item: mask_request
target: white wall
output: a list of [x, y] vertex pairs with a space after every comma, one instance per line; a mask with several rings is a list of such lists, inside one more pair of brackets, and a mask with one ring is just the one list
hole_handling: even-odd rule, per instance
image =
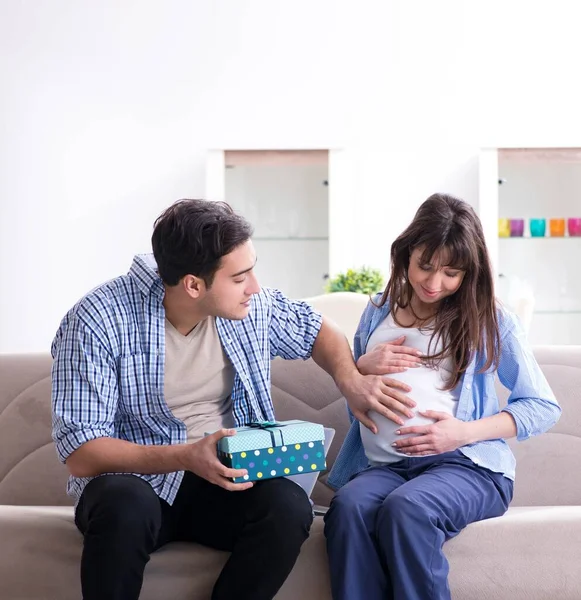
[[194, 2], [187, 0], [36, 0], [29, 2], [0, 1], [0, 325], [0, 352], [45, 351], [63, 313], [89, 288], [128, 269], [132, 253], [148, 250], [152, 219], [178, 197], [203, 195], [206, 148], [345, 148], [341, 163], [360, 211], [349, 230], [353, 250], [342, 257], [343, 264], [382, 262], [389, 244], [427, 194], [444, 189], [478, 203], [477, 148], [486, 146], [579, 144], [578, 94], [579, 18], [573, 3], [546, 2], [536, 7], [527, 2], [399, 1], [296, 0], [288, 3], [265, 0]]

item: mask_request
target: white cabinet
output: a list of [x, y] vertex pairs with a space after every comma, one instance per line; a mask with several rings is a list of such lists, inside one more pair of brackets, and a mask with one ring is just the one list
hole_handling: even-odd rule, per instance
[[329, 272], [329, 234], [328, 153], [319, 151], [287, 152], [264, 152], [243, 151], [224, 153], [223, 166], [223, 198], [237, 211], [247, 218], [254, 227], [253, 242], [256, 248], [258, 260], [256, 270], [260, 283], [265, 286], [278, 288], [291, 298], [305, 298], [323, 293], [326, 283], [325, 278]]
[[[581, 152], [577, 149], [499, 149], [498, 154], [498, 176], [502, 182], [498, 187], [498, 218], [525, 219], [524, 237], [496, 238], [498, 257], [498, 273], [530, 284], [534, 295], [534, 310], [528, 337], [533, 344], [581, 344], [581, 237], [549, 237], [549, 222], [551, 218], [568, 218], [581, 217]], [[529, 219], [546, 219], [546, 236], [536, 238], [530, 236]], [[484, 203], [488, 198], [481, 198]]]

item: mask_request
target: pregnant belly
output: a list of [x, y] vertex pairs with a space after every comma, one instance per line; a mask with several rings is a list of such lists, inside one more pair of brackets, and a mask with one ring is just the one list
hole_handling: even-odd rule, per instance
[[[378, 433], [374, 434], [364, 426], [360, 425], [360, 431], [363, 444], [368, 459], [374, 462], [392, 462], [406, 457], [406, 455], [396, 450], [392, 445], [397, 439], [402, 439], [416, 434], [402, 435], [395, 434], [401, 426], [373, 411], [369, 411], [369, 416], [376, 424], [378, 429]], [[432, 424], [434, 420], [418, 415], [405, 420], [405, 426], [411, 426], [428, 425]]]
[[[374, 434], [365, 427], [360, 424], [360, 432], [366, 455], [371, 462], [380, 463], [394, 462], [407, 456], [396, 450], [392, 445], [396, 440], [413, 436], [418, 434], [399, 435], [395, 433], [401, 426], [386, 418], [374, 411], [370, 411], [369, 416], [377, 425], [378, 433]], [[410, 418], [404, 418], [404, 426], [420, 426], [431, 425], [436, 420], [419, 415], [418, 411], [432, 410], [448, 413], [455, 417], [457, 403], [449, 392], [445, 392], [435, 389], [433, 385], [428, 389], [422, 386], [418, 386], [416, 381], [416, 386], [409, 395], [418, 405], [412, 410], [417, 414]]]

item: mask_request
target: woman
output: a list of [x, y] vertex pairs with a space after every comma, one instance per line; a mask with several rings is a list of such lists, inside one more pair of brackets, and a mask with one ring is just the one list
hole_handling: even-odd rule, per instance
[[[434, 194], [423, 203], [412, 222], [391, 247], [391, 276], [385, 291], [370, 302], [362, 316], [355, 338], [355, 356], [360, 371], [366, 374], [392, 373], [397, 362], [384, 360], [386, 351], [397, 353], [399, 347], [385, 342], [405, 335], [404, 368], [389, 376], [411, 385], [410, 397], [416, 402], [416, 415], [404, 422], [398, 415], [392, 421], [373, 411], [368, 414], [378, 428], [376, 434], [354, 420], [328, 480], [338, 490], [324, 520], [334, 600], [422, 600], [451, 598], [447, 581], [448, 564], [442, 550], [443, 543], [472, 522], [502, 515], [512, 499], [516, 460], [504, 440], [516, 436], [520, 441], [547, 430], [559, 419], [560, 407], [534, 358], [516, 318], [498, 305], [494, 295], [493, 277], [480, 220], [468, 204], [445, 194]], [[495, 373], [510, 393], [507, 406], [500, 412], [494, 385]], [[424, 355], [418, 366], [409, 347]]]

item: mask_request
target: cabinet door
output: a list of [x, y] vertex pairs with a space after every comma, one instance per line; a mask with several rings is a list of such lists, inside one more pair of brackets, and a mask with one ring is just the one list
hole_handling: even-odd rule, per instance
[[224, 191], [226, 200], [252, 223], [255, 229], [253, 238], [258, 257], [256, 271], [262, 285], [278, 288], [293, 299], [318, 295], [324, 291], [325, 277], [329, 269], [329, 248], [328, 169], [327, 164], [264, 164], [226, 165]]

